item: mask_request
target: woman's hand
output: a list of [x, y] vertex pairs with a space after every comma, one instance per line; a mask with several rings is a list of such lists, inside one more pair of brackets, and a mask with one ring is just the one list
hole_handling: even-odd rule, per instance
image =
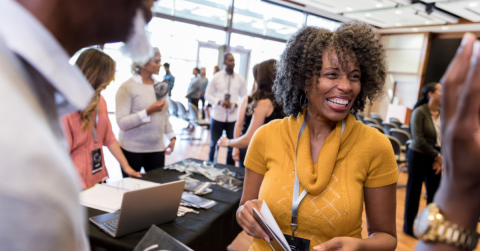
[[353, 251], [360, 250], [361, 242], [363, 240], [359, 239], [350, 237], [336, 237], [318, 246], [314, 247], [314, 250], [323, 251], [333, 250], [338, 251]]
[[176, 140], [176, 138], [172, 138], [174, 139], [171, 139], [170, 143], [164, 151], [164, 155], [169, 155], [173, 152]]
[[223, 147], [228, 147], [227, 144], [227, 143], [229, 139], [227, 137], [223, 137], [219, 139], [217, 143], [218, 146]]
[[146, 109], [147, 115], [151, 115], [153, 113], [162, 111], [163, 108], [165, 104], [165, 100], [160, 100], [162, 101], [157, 101], [153, 103]]
[[443, 165], [443, 158], [441, 154], [439, 154], [433, 163], [432, 168], [434, 171], [435, 169], [435, 174], [437, 175], [442, 171]]
[[142, 177], [141, 174], [146, 174], [144, 173], [138, 172], [133, 169], [132, 167], [128, 166], [124, 168], [123, 167], [123, 171], [130, 177], [135, 177], [139, 178]]
[[270, 240], [267, 234], [254, 218], [253, 215], [253, 207], [260, 211], [262, 203], [262, 201], [254, 199], [254, 200], [247, 201], [244, 205], [240, 206], [237, 212], [236, 218], [238, 223], [249, 236], [256, 238], [265, 240], [267, 242], [271, 241]]
[[234, 148], [232, 153], [232, 157], [235, 162], [236, 160], [236, 162], [240, 160], [240, 150], [238, 148]]

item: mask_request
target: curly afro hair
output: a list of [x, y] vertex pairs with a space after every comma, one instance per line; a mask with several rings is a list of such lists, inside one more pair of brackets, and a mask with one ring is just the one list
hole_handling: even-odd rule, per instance
[[383, 94], [387, 70], [386, 52], [380, 39], [373, 27], [363, 22], [357, 21], [344, 23], [334, 32], [325, 29], [310, 27], [305, 27], [299, 31], [287, 41], [286, 48], [277, 64], [277, 75], [274, 86], [275, 100], [282, 106], [286, 115], [297, 116], [302, 110], [302, 102], [305, 98], [305, 91], [310, 89], [312, 85], [312, 76], [319, 76], [322, 68], [322, 55], [327, 49], [337, 53], [339, 62], [344, 70], [350, 58], [354, 58], [361, 71], [361, 90], [351, 108], [351, 113], [355, 114], [365, 108], [367, 97], [371, 102]]

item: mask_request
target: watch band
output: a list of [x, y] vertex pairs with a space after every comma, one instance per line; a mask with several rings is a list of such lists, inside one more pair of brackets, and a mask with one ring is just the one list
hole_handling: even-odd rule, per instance
[[458, 225], [447, 221], [444, 221], [435, 229], [432, 231], [436, 231], [437, 241], [441, 242], [461, 248], [467, 250], [473, 250], [476, 248], [479, 237], [479, 234], [473, 231], [464, 228]]

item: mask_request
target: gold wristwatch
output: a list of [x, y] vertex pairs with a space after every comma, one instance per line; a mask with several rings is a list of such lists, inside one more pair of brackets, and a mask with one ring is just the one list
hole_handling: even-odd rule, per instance
[[414, 233], [416, 237], [425, 242], [440, 242], [455, 246], [467, 250], [474, 250], [480, 236], [476, 231], [469, 230], [445, 220], [438, 207], [435, 203], [431, 203], [424, 209], [420, 213], [417, 217], [414, 223]]

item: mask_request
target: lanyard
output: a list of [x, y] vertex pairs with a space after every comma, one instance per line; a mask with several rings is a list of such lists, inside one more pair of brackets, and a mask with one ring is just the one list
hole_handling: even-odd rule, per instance
[[[307, 123], [305, 118], [300, 129], [297, 140], [297, 146], [295, 150], [295, 157], [294, 161], [295, 171], [295, 179], [293, 195], [292, 208], [292, 219], [291, 223], [292, 233], [292, 238], [293, 238], [298, 225], [298, 209], [300, 202], [304, 199], [307, 194], [308, 193], [306, 189], [303, 190], [300, 196], [299, 195], [299, 180], [298, 178], [296, 165], [297, 159], [298, 146], [300, 139], [300, 138], [304, 131], [306, 127]], [[341, 137], [342, 137], [344, 132], [345, 126], [345, 120], [342, 120]]]
[[95, 149], [97, 149], [97, 144], [98, 140], [97, 139], [97, 135], [96, 126], [98, 125], [99, 111], [98, 105], [97, 104], [96, 111], [96, 122], [94, 122], [92, 114], [90, 115], [92, 120], [92, 123], [94, 123], [92, 126], [93, 133], [94, 139]]

